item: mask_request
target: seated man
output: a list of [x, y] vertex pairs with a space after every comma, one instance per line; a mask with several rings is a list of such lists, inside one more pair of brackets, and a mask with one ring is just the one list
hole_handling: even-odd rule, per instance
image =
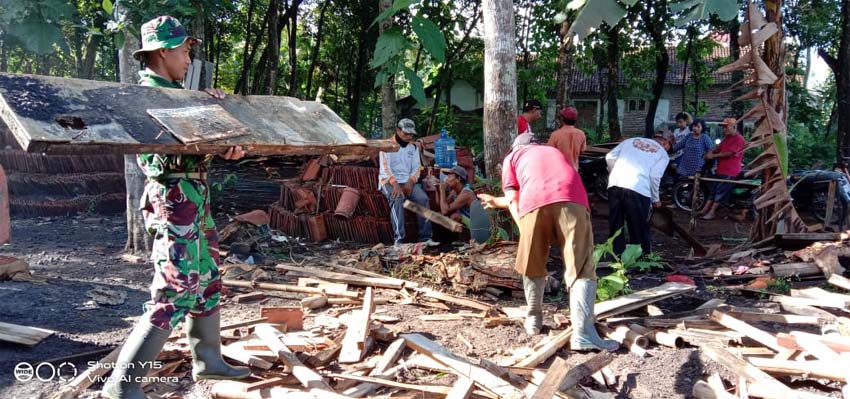
[[[399, 121], [394, 138], [401, 148], [396, 152], [379, 152], [379, 188], [389, 201], [395, 245], [402, 243], [406, 235], [404, 217], [404, 201], [408, 199], [428, 209], [428, 197], [418, 182], [420, 174], [421, 164], [418, 146], [411, 142], [416, 134], [415, 123], [411, 120], [406, 118]], [[431, 240], [431, 222], [420, 216], [418, 220], [419, 240], [430, 246], [438, 244]]]
[[442, 172], [447, 176], [446, 181], [439, 184], [438, 198], [440, 207], [440, 212], [458, 222], [462, 222], [462, 216], [470, 218], [470, 206], [477, 198], [474, 192], [468, 182], [468, 175], [466, 170], [460, 166], [456, 166], [451, 169], [442, 169]]

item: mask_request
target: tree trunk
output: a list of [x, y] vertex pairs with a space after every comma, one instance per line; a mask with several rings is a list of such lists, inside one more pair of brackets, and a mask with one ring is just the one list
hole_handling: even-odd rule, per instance
[[312, 86], [314, 73], [323, 37], [323, 29], [327, 7], [331, 4], [331, 0], [325, 0], [320, 11], [320, 16], [317, 25], [317, 32], [314, 46], [311, 53], [310, 64], [308, 70], [306, 88], [306, 94], [305, 98], [312, 98]]
[[[396, 104], [396, 92], [394, 84], [395, 77], [391, 76], [386, 81], [381, 83], [381, 93], [382, 103], [381, 110], [383, 137], [390, 138], [394, 134], [398, 118]], [[389, 29], [393, 26], [392, 18], [388, 18], [379, 25], [380, 34]], [[379, 5], [379, 12], [382, 12], [392, 6], [393, 0], [380, 0]]]
[[[740, 57], [740, 46], [738, 42], [741, 24], [738, 16], [736, 15], [729, 23], [730, 48], [731, 62], [737, 61]], [[736, 101], [731, 104], [732, 110], [732, 115], [737, 118], [743, 115], [747, 109], [747, 102], [743, 101]], [[732, 74], [732, 81], [737, 82], [743, 79], [744, 75], [742, 71], [734, 71]], [[733, 90], [733, 98], [738, 98], [744, 93], [740, 86]]]
[[[666, 48], [663, 15], [667, 9], [667, 4], [666, 0], [656, 0], [647, 4], [644, 14], [644, 20], [649, 28], [649, 34], [652, 39], [655, 50], [655, 76], [652, 87], [652, 98], [649, 104], [645, 121], [645, 137], [651, 138], [654, 134], [655, 128], [655, 119], [660, 99], [663, 92], [664, 85], [669, 64], [669, 55]], [[654, 9], [652, 17], [650, 17], [650, 7]]]
[[809, 88], [809, 77], [811, 73], [812, 61], [812, 56], [813, 56], [811, 47], [806, 49], [806, 61], [804, 74], [803, 79], [803, 87], [807, 89]]
[[248, 75], [253, 59], [253, 52], [250, 52], [250, 42], [253, 13], [255, 6], [255, 0], [249, 0], [247, 15], [245, 46], [243, 50], [242, 69], [241, 68], [240, 78], [236, 86], [235, 92], [245, 95], [248, 93]]
[[353, 79], [349, 82], [351, 93], [349, 105], [350, 113], [349, 124], [356, 129], [358, 129], [359, 115], [362, 99], [362, 81], [365, 70], [365, 65], [367, 61], [366, 38], [368, 31], [364, 29], [361, 34], [360, 42], [358, 46], [358, 54]]
[[0, 72], [8, 72], [8, 49], [7, 42], [5, 34], [0, 33]]
[[623, 23], [619, 23], [613, 27], [610, 27], [606, 32], [608, 37], [607, 60], [608, 69], [607, 82], [607, 86], [608, 124], [611, 141], [619, 141], [622, 136], [621, 128], [619, 122], [619, 116], [617, 98], [618, 94], [619, 72], [619, 32]]
[[850, 165], [850, 112], [846, 112], [850, 107], [850, 0], [842, 0], [841, 11], [841, 31], [837, 57], [832, 57], [822, 49], [818, 50], [819, 54], [827, 63], [833, 71], [836, 82], [836, 106], [838, 110], [845, 110], [837, 112], [837, 128], [838, 146], [837, 161], [839, 165], [844, 166]]
[[694, 37], [696, 33], [694, 26], [689, 26], [686, 32], [687, 40], [684, 63], [683, 64], [683, 71], [681, 85], [681, 111], [684, 112], [687, 110], [687, 86], [688, 64], [692, 57], [691, 51], [692, 51]]
[[92, 35], [89, 39], [86, 48], [82, 65], [81, 78], [90, 80], [94, 78], [94, 68], [101, 38], [99, 35]]
[[[144, 228], [144, 223], [140, 209], [140, 201], [144, 189], [145, 181], [144, 175], [137, 164], [135, 155], [125, 155], [125, 181], [127, 193], [126, 209], [127, 227], [127, 239], [124, 250], [129, 253], [142, 256], [150, 251], [150, 244]], [[119, 51], [119, 74], [121, 83], [133, 84], [137, 83], [140, 65], [132, 56], [132, 52], [141, 47], [138, 37], [128, 29], [124, 31], [125, 38], [123, 47]], [[116, 2], [115, 7], [119, 16], [130, 12], [124, 7], [123, 2]]]
[[[568, 34], [571, 24], [571, 20], [566, 20], [561, 25], [559, 32], [559, 52], [557, 60], [556, 111], [561, 109], [569, 105], [570, 97], [570, 89], [569, 75], [573, 62], [573, 58], [571, 53], [572, 47], [572, 35]], [[556, 118], [556, 126], [560, 127], [562, 123], [561, 118]]]
[[289, 84], [289, 96], [293, 97], [297, 97], [297, 75], [298, 71], [297, 54], [297, 25], [298, 7], [300, 6], [301, 0], [293, 0], [292, 4], [289, 11], [290, 20], [288, 32], [289, 31], [288, 40], [290, 75]]
[[484, 140], [485, 168], [487, 177], [498, 179], [501, 174], [501, 161], [510, 148], [512, 139], [516, 134], [517, 125], [516, 120], [517, 106], [516, 95], [516, 58], [514, 16], [512, 0], [483, 0], [484, 43], [485, 47], [484, 74]]
[[280, 31], [278, 27], [279, 22], [280, 0], [271, 0], [269, 4], [268, 19], [268, 41], [266, 49], [266, 72], [262, 78], [263, 83], [261, 87], [261, 91], [257, 94], [263, 94], [274, 95], [276, 90], [279, 64], [280, 60]]
[[[206, 50], [206, 46], [208, 43], [206, 32], [206, 16], [202, 5], [199, 1], [195, 6], [196, 12], [196, 16], [192, 23], [192, 34], [202, 41], [203, 45], [197, 45], [193, 47], [194, 54], [194, 58], [200, 61], [202, 66], [208, 58], [208, 54]], [[206, 68], [202, 67], [201, 69], [198, 89], [200, 90], [207, 89], [206, 84]]]

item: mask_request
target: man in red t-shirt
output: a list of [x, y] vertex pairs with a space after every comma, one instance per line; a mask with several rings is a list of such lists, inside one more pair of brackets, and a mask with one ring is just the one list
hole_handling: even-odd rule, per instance
[[523, 113], [517, 117], [517, 131], [518, 135], [526, 133], [533, 133], [530, 125], [540, 119], [542, 115], [542, 106], [541, 102], [535, 99], [533, 99], [525, 102], [523, 106]]
[[593, 236], [587, 195], [577, 172], [556, 148], [537, 144], [533, 135], [526, 134], [516, 137], [511, 151], [504, 160], [502, 170], [502, 184], [504, 196], [497, 198], [483, 193], [478, 196], [486, 208], [507, 208], [519, 226], [520, 234], [515, 270], [522, 275], [528, 310], [524, 326], [529, 335], [539, 334], [542, 327], [542, 303], [547, 272], [546, 267], [550, 246], [554, 244], [562, 247], [566, 284], [570, 289], [570, 316], [574, 331], [571, 341], [571, 350], [589, 350], [602, 349], [614, 351], [618, 348], [617, 342], [602, 339], [595, 330], [593, 309], [597, 290], [595, 267], [592, 256], [593, 248]]
[[[725, 118], [720, 125], [723, 126], [724, 137], [720, 144], [703, 157], [707, 160], [717, 159], [716, 178], [734, 180], [741, 171], [744, 152], [746, 146], [746, 142], [742, 135], [737, 131], [737, 121], [733, 118]], [[728, 201], [729, 195], [734, 187], [734, 183], [728, 183], [714, 182], [711, 187], [710, 194], [705, 206], [700, 213], [705, 215], [701, 219], [710, 220], [715, 218], [715, 213], [720, 204]]]

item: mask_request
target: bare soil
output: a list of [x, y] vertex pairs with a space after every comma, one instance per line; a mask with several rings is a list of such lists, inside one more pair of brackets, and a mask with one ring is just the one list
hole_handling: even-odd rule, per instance
[[[44, 278], [46, 283], [0, 282], [0, 321], [55, 330], [56, 334], [32, 348], [0, 343], [0, 398], [44, 398], [59, 388], [63, 382], [16, 381], [12, 373], [17, 362], [35, 363], [63, 358], [94, 350], [113, 347], [122, 343], [149, 294], [147, 288], [152, 275], [151, 267], [145, 263], [128, 263], [120, 258], [125, 238], [124, 217], [90, 217], [79, 217], [23, 219], [13, 221], [13, 243], [0, 248], [0, 255], [19, 257], [29, 262], [33, 275]], [[620, 398], [688, 398], [694, 383], [716, 371], [731, 381], [736, 380], [693, 348], [677, 350], [655, 346], [646, 359], [621, 350], [611, 368], [617, 374], [617, 384], [607, 389]], [[483, 327], [480, 320], [450, 321], [421, 321], [417, 315], [442, 312], [434, 309], [392, 304], [378, 306], [378, 313], [404, 318], [401, 322], [387, 326], [399, 332], [420, 332], [431, 336], [450, 350], [469, 357], [495, 359], [508, 354], [512, 349], [540, 340], [542, 336], [529, 338], [519, 326], [501, 326], [489, 329]], [[695, 235], [706, 243], [721, 243], [728, 248], [738, 244], [721, 239], [742, 238], [748, 236], [749, 226], [721, 219], [700, 223]], [[121, 305], [103, 306], [93, 310], [76, 310], [89, 299], [85, 293], [98, 286], [126, 293], [126, 300]], [[657, 305], [667, 311], [690, 310], [719, 293], [707, 291], [704, 282], [698, 281], [699, 289], [692, 295], [661, 301]], [[688, 251], [683, 242], [655, 232], [655, 248], [673, 265], [684, 263]], [[349, 246], [336, 242], [302, 247], [301, 253], [281, 255], [286, 259], [266, 259], [267, 264], [297, 261], [305, 256], [333, 256]], [[225, 297], [222, 313], [223, 324], [259, 317], [259, 306], [255, 304], [236, 304]], [[207, 398], [211, 382], [195, 383], [184, 377], [174, 389], [176, 397]], [[546, 298], [547, 330], [553, 327], [551, 314], [564, 311], [567, 305], [564, 294]], [[670, 271], [632, 277], [632, 287], [638, 289], [659, 285]], [[272, 299], [263, 306], [295, 305], [299, 295], [271, 293]], [[607, 235], [607, 220], [598, 215], [593, 221], [598, 243]], [[557, 354], [566, 358], [569, 364], [576, 366], [591, 355], [562, 351]], [[506, 293], [500, 300], [502, 306], [521, 306], [525, 302]], [[74, 359], [77, 369], [84, 370], [87, 362], [100, 359], [104, 354]], [[758, 299], [733, 297], [729, 300], [750, 303]], [[85, 396], [93, 397], [100, 386], [96, 384]], [[686, 226], [687, 215], [677, 213], [677, 218]], [[311, 316], [304, 322], [307, 327], [313, 325], [315, 318]], [[451, 376], [440, 376], [438, 381], [451, 381]], [[472, 349], [462, 342], [460, 336], [469, 341]], [[603, 205], [595, 211], [607, 213]]]

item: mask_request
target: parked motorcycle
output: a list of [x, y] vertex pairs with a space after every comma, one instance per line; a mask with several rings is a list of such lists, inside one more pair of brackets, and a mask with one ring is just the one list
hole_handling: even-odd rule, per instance
[[[789, 176], [786, 181], [793, 201], [798, 210], [809, 213], [820, 222], [825, 222], [828, 200], [829, 184], [832, 180], [836, 182], [835, 202], [832, 217], [828, 224], [843, 226], [847, 211], [850, 206], [850, 182], [844, 174], [838, 172], [819, 170], [796, 171]], [[699, 192], [695, 199], [693, 195], [693, 179], [679, 181], [673, 188], [673, 202], [680, 209], [690, 212], [694, 205], [699, 209], [703, 206], [708, 195], [710, 182], [700, 182]], [[734, 209], [745, 209], [755, 212], [753, 202], [760, 194], [760, 179], [754, 179], [746, 180], [738, 179], [737, 182], [747, 182], [753, 185], [738, 185], [732, 191], [729, 206]]]
[[604, 156], [588, 156], [582, 155], [579, 159], [579, 173], [581, 177], [583, 185], [588, 193], [594, 193], [604, 200], [608, 200], [607, 190], [608, 180], [608, 175], [607, 164]]

